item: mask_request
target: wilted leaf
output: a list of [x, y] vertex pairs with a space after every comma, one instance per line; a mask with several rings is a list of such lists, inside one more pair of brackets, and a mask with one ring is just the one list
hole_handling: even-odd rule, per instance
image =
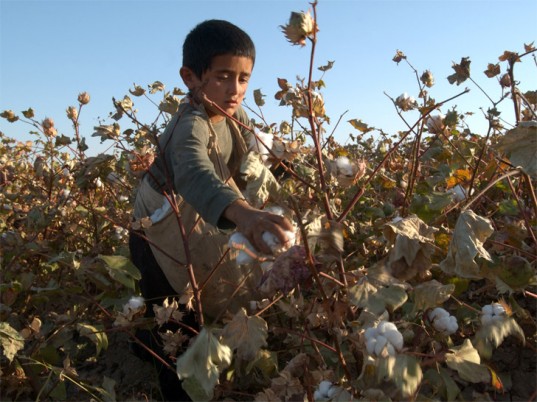
[[329, 70], [333, 67], [335, 61], [327, 61], [329, 62], [325, 65], [318, 68], [319, 70], [325, 72]]
[[417, 311], [424, 311], [431, 308], [439, 306], [447, 300], [455, 290], [455, 284], [450, 284], [444, 285], [436, 280], [432, 280], [415, 286], [414, 291], [414, 309]]
[[140, 271], [134, 265], [129, 258], [118, 255], [99, 255], [99, 258], [104, 261], [109, 273], [112, 278], [127, 287], [134, 290], [135, 288], [135, 281], [140, 279]]
[[25, 117], [30, 119], [34, 117], [35, 116], [34, 112], [35, 111], [31, 108], [26, 109], [28, 110], [22, 111], [22, 113]]
[[200, 333], [196, 336], [187, 350], [178, 358], [176, 368], [179, 379], [183, 380], [191, 378], [190, 382], [193, 387], [199, 384], [207, 396], [212, 398], [214, 387], [218, 382], [219, 376], [222, 370], [230, 365], [232, 358], [232, 351], [228, 346], [220, 343], [210, 330], [203, 328]]
[[473, 346], [470, 340], [467, 338], [461, 346], [450, 349], [451, 353], [446, 354], [446, 363], [448, 367], [458, 372], [461, 379], [475, 383], [483, 382], [488, 383], [491, 381], [491, 376], [487, 367], [480, 364], [480, 358], [477, 350]]
[[179, 109], [180, 101], [176, 96], [171, 95], [167, 95], [164, 99], [159, 105], [159, 110], [172, 115], [176, 113]]
[[407, 57], [402, 51], [398, 50], [397, 50], [395, 55], [392, 60], [398, 64], [404, 59], [408, 58]]
[[118, 138], [120, 134], [120, 127], [118, 123], [114, 123], [111, 125], [103, 125], [94, 127], [95, 132], [92, 135], [92, 137], [101, 137], [101, 142], [106, 140], [109, 139], [114, 140]]
[[265, 103], [264, 99], [265, 95], [263, 95], [260, 89], [255, 89], [254, 92], [254, 100], [256, 105], [260, 107], [264, 105]]
[[500, 65], [499, 64], [495, 64], [489, 63], [486, 70], [484, 72], [487, 76], [487, 77], [491, 78], [501, 73]]
[[129, 91], [133, 96], [137, 96], [137, 97], [141, 96], [145, 94], [145, 89], [138, 85], [135, 85], [133, 90], [129, 89]]
[[522, 170], [533, 178], [537, 180], [537, 122], [534, 121], [530, 122], [522, 122], [515, 128], [507, 132], [498, 142], [496, 146], [499, 152], [504, 152], [514, 166], [520, 166]]
[[24, 340], [22, 336], [12, 327], [6, 322], [0, 322], [0, 345], [2, 348], [3, 355], [11, 362], [16, 355], [18, 351], [24, 347]]
[[348, 121], [353, 127], [363, 133], [366, 133], [370, 131], [374, 130], [374, 128], [370, 127], [365, 123], [358, 119], [352, 119]]
[[237, 350], [237, 356], [247, 361], [254, 359], [261, 347], [267, 346], [268, 327], [266, 322], [263, 318], [255, 316], [248, 317], [245, 309], [241, 308], [231, 321], [224, 328], [222, 332], [222, 341], [234, 350]]
[[243, 191], [243, 193], [251, 205], [258, 208], [264, 205], [271, 196], [274, 201], [278, 197], [280, 186], [272, 173], [264, 164], [260, 155], [256, 153], [250, 152], [244, 159], [241, 165], [240, 170], [244, 180], [246, 181], [246, 187]]
[[159, 81], [155, 81], [154, 83], [149, 86], [150, 90], [150, 94], [153, 94], [159, 91], [163, 91], [164, 89], [164, 85], [163, 83]]
[[457, 275], [465, 278], [482, 279], [479, 266], [474, 259], [478, 256], [491, 261], [490, 254], [484, 249], [483, 245], [485, 241], [494, 231], [489, 219], [478, 216], [472, 210], [466, 210], [461, 213], [457, 221], [451, 242], [447, 257], [440, 263], [440, 268], [446, 273], [452, 275]]
[[456, 83], [458, 85], [467, 80], [470, 76], [470, 66], [471, 60], [467, 57], [462, 57], [460, 64], [453, 63], [452, 67], [455, 71], [455, 73], [447, 77], [450, 84]]

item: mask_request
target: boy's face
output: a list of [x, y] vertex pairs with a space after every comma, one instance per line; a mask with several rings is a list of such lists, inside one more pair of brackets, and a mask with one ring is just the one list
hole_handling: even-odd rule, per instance
[[[181, 68], [181, 75], [187, 86], [197, 101], [203, 100], [203, 94], [230, 115], [234, 114], [242, 103], [246, 92], [253, 67], [253, 63], [250, 58], [241, 56], [221, 55], [213, 58], [210, 68], [202, 74], [201, 80], [191, 71], [187, 68]], [[210, 119], [214, 122], [221, 121], [224, 117], [219, 111], [206, 104]]]

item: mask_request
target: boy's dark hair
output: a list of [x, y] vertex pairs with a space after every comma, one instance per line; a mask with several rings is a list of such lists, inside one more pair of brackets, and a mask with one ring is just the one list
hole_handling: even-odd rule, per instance
[[220, 55], [226, 55], [241, 56], [249, 58], [255, 63], [255, 47], [249, 35], [233, 24], [227, 21], [214, 19], [202, 22], [192, 29], [185, 39], [183, 46], [183, 66], [190, 68], [200, 79], [203, 72], [210, 68], [213, 58]]

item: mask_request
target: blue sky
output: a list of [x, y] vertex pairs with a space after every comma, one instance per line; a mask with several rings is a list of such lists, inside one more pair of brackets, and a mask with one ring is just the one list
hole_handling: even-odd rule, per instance
[[[0, 0], [0, 111], [10, 109], [18, 113], [32, 106], [38, 118], [53, 117], [60, 133], [71, 135], [73, 131], [64, 111], [68, 106], [77, 104], [77, 93], [87, 91], [92, 97], [81, 116], [82, 132], [94, 153], [104, 149], [92, 135], [94, 127], [112, 111], [112, 97], [121, 98], [135, 83], [144, 87], [159, 79], [169, 88], [185, 88], [178, 75], [183, 38], [197, 22], [212, 18], [226, 19], [238, 25], [251, 35], [257, 47], [257, 61], [246, 99], [253, 106], [253, 89], [260, 89], [266, 95], [265, 118], [272, 123], [290, 119], [290, 109], [279, 106], [273, 96], [278, 89], [277, 78], [285, 78], [294, 84], [296, 76], [307, 77], [311, 45], [302, 48], [289, 45], [278, 26], [286, 23], [291, 11], [306, 11], [311, 7], [307, 1], [290, 0], [194, 1], [180, 0], [50, 1]], [[482, 132], [487, 126], [478, 108], [492, 106], [486, 97], [468, 81], [458, 87], [448, 84], [446, 77], [453, 73], [452, 62], [459, 63], [462, 57], [471, 57], [472, 78], [496, 101], [501, 94], [497, 80], [487, 78], [483, 73], [489, 63], [496, 63], [505, 49], [523, 53], [525, 44], [537, 40], [537, 1], [533, 0], [365, 1], [320, 0], [317, 7], [319, 29], [315, 68], [334, 59], [335, 65], [323, 78], [327, 86], [323, 91], [327, 113], [334, 123], [326, 129], [330, 132], [340, 116], [344, 113], [343, 122], [356, 118], [390, 133], [405, 129], [386, 93], [394, 98], [405, 92], [417, 98], [418, 88], [415, 75], [405, 63], [395, 64], [392, 59], [398, 49], [403, 51], [420, 74], [428, 68], [435, 76], [436, 84], [429, 92], [438, 101], [451, 97], [468, 86], [472, 92], [451, 103], [444, 109], [457, 105], [460, 112], [472, 111], [476, 114], [467, 121], [474, 132]], [[537, 89], [537, 68], [532, 58], [526, 58], [515, 71], [524, 91]], [[20, 123], [10, 124], [1, 119], [0, 130], [10, 137], [27, 140], [30, 126]], [[342, 142], [355, 130], [346, 122], [337, 127], [336, 138]], [[147, 103], [134, 98], [136, 107], [145, 113], [148, 120], [154, 114]], [[504, 102], [505, 110], [502, 115], [507, 121], [513, 121], [511, 104]]]

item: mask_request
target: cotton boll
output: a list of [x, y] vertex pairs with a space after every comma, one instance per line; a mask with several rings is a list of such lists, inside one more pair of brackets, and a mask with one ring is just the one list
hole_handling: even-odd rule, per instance
[[260, 154], [262, 158], [263, 162], [264, 162], [269, 158], [270, 154], [269, 150], [273, 148], [273, 138], [274, 138], [273, 134], [267, 133], [259, 132], [255, 134], [257, 135], [252, 135], [250, 141], [250, 145], [249, 149]]
[[444, 309], [440, 307], [437, 307], [429, 312], [428, 316], [430, 321], [434, 323], [435, 319], [446, 317], [449, 317], [449, 313]]
[[453, 195], [453, 197], [456, 202], [460, 202], [466, 199], [467, 197], [467, 191], [459, 184], [457, 185], [448, 191]]
[[439, 317], [441, 318], [437, 318], [434, 322], [434, 326], [438, 331], [445, 332], [447, 329], [449, 325], [449, 317]]
[[262, 237], [263, 240], [271, 250], [273, 255], [278, 255], [287, 250], [290, 246], [294, 245], [296, 238], [294, 232], [290, 231], [285, 231], [284, 233], [287, 239], [287, 243], [284, 245], [282, 245], [277, 237], [273, 233], [269, 232], [263, 232]]
[[493, 303], [495, 304], [492, 304], [492, 308], [494, 316], [495, 315], [502, 315], [506, 313], [505, 309], [504, 308], [501, 304], [497, 303]]
[[342, 156], [336, 159], [336, 164], [339, 173], [345, 176], [354, 176], [355, 172], [355, 170], [354, 166], [348, 157]]
[[375, 347], [377, 342], [377, 339], [373, 337], [371, 338], [366, 340], [366, 349], [369, 355], [374, 355], [375, 351]]
[[319, 383], [319, 385], [318, 390], [325, 396], [327, 396], [329, 391], [333, 384], [332, 383], [332, 382], [325, 380], [324, 380]]
[[488, 314], [485, 314], [481, 316], [481, 321], [482, 325], [486, 326], [487, 325], [491, 324], [493, 320], [492, 319], [492, 315]]
[[395, 349], [399, 351], [403, 348], [404, 342], [403, 335], [396, 329], [394, 330], [390, 330], [386, 332], [384, 336], [386, 337], [389, 342]]
[[488, 315], [492, 315], [493, 313], [493, 309], [492, 305], [486, 305], [482, 307], [482, 313]]
[[447, 328], [447, 332], [448, 334], [452, 334], [456, 332], [458, 329], [458, 324], [456, 318], [457, 317], [451, 316], [449, 320], [449, 324]]
[[377, 327], [378, 331], [380, 334], [384, 334], [389, 331], [398, 331], [397, 327], [392, 323], [388, 321], [381, 321], [378, 325]]
[[379, 356], [381, 355], [383, 350], [387, 343], [388, 343], [387, 338], [382, 335], [378, 335], [376, 338], [377, 341], [375, 345], [375, 353], [378, 357]]
[[240, 250], [236, 258], [237, 265], [244, 265], [252, 262], [255, 260], [253, 256], [246, 252], [240, 249], [243, 247], [245, 248], [255, 255], [258, 255], [254, 248], [246, 237], [242, 233], [238, 232], [234, 232], [230, 237], [228, 244], [230, 248]]
[[338, 392], [339, 390], [340, 392], [341, 388], [336, 386], [331, 386], [327, 393], [327, 397], [330, 399], [334, 398]]
[[387, 343], [386, 348], [387, 354], [390, 356], [395, 356], [396, 354], [395, 348], [394, 347], [391, 343]]

